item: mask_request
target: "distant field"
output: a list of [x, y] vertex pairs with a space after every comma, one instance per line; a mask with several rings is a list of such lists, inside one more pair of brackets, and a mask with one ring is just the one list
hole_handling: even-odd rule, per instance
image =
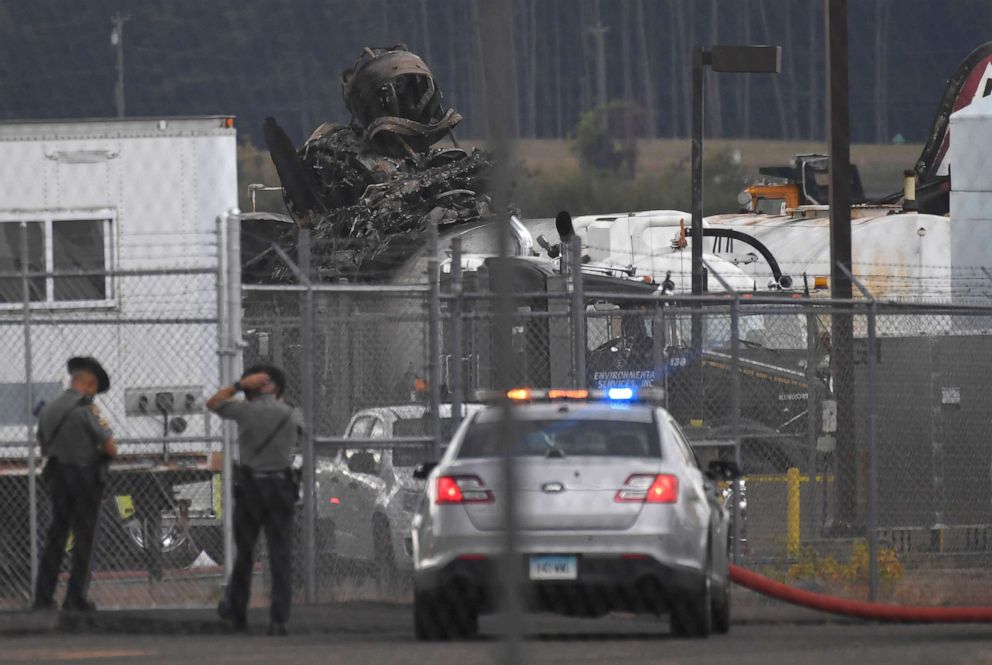
[[[687, 207], [687, 185], [690, 145], [688, 139], [658, 139], [639, 141], [638, 183], [599, 183], [596, 178], [573, 177], [573, 189], [555, 187], [555, 182], [578, 175], [578, 163], [571, 150], [572, 142], [568, 140], [521, 140], [516, 144], [517, 158], [536, 176], [528, 181], [530, 188], [528, 203], [533, 214], [551, 214], [565, 202], [577, 212], [644, 207]], [[856, 144], [852, 146], [852, 161], [858, 168], [867, 194], [871, 197], [899, 191], [902, 186], [902, 171], [913, 167], [922, 147], [914, 144], [891, 145]], [[827, 151], [824, 143], [753, 140], [713, 140], [705, 142], [706, 153], [739, 151], [741, 165], [748, 176], [755, 177], [760, 166], [787, 165], [796, 154]], [[239, 146], [239, 174], [242, 209], [252, 209], [247, 194], [247, 185], [254, 182], [272, 184], [279, 182], [266, 152], [249, 144]], [[733, 210], [740, 182], [729, 183], [719, 200], [709, 202], [715, 210]], [[258, 197], [259, 209], [284, 211], [281, 195], [264, 191]], [[671, 173], [672, 167], [682, 163], [681, 178], [657, 177]], [[469, 148], [482, 142], [462, 139], [459, 145]], [[709, 186], [706, 197], [721, 194]]]
[[[899, 190], [902, 185], [902, 171], [913, 167], [923, 146], [916, 144], [886, 145], [866, 144], [854, 144], [851, 149], [852, 161], [859, 169], [866, 191], [870, 194], [881, 194]], [[826, 143], [759, 140], [722, 140], [712, 139], [705, 142], [705, 151], [726, 150], [732, 152], [739, 149], [741, 163], [747, 170], [756, 172], [759, 166], [786, 165], [796, 153], [826, 153]], [[572, 142], [565, 140], [528, 140], [520, 140], [517, 145], [518, 158], [531, 170], [541, 174], [552, 174], [576, 170], [579, 164], [571, 151]], [[639, 141], [638, 173], [643, 175], [661, 172], [684, 159], [687, 165], [690, 155], [689, 139], [654, 139]]]

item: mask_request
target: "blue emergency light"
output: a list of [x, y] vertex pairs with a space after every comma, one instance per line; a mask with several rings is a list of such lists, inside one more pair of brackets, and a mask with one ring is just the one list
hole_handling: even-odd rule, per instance
[[628, 401], [633, 400], [635, 396], [635, 392], [632, 388], [626, 387], [614, 387], [608, 389], [607, 394], [608, 399], [616, 401]]

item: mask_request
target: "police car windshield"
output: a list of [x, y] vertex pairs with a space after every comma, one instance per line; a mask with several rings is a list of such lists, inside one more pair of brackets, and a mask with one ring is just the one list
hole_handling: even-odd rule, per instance
[[[583, 419], [562, 420], [516, 420], [511, 423], [510, 438], [514, 456], [531, 457], [568, 457], [595, 456], [618, 457], [660, 457], [660, 449], [655, 424], [648, 422], [630, 422], [611, 420]], [[505, 446], [500, 437], [503, 424], [493, 421], [475, 423], [468, 430], [457, 455], [459, 459], [497, 457], [505, 453]]]

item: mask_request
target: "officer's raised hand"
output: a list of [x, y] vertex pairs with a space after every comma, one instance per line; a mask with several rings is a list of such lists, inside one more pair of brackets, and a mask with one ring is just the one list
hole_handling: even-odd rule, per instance
[[240, 380], [239, 384], [242, 390], [247, 391], [262, 391], [266, 388], [272, 386], [272, 381], [270, 376], [266, 373], [262, 372], [258, 372], [247, 376]]
[[221, 388], [206, 401], [206, 408], [211, 411], [216, 412], [221, 405], [232, 398], [241, 390], [247, 393], [258, 392], [275, 392], [276, 387], [267, 373], [263, 372], [256, 372], [245, 376], [233, 385]]

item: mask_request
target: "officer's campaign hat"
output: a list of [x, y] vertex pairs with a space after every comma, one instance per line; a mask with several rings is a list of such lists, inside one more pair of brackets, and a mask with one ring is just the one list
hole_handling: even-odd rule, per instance
[[109, 390], [110, 386], [110, 379], [107, 373], [99, 362], [93, 357], [86, 356], [84, 357], [73, 357], [67, 362], [68, 370], [70, 374], [77, 371], [85, 371], [94, 375], [98, 381], [98, 393], [103, 393]]
[[241, 377], [244, 378], [252, 374], [261, 373], [265, 373], [276, 386], [276, 395], [281, 397], [285, 391], [286, 381], [285, 373], [279, 367], [269, 364], [258, 364], [246, 369]]

